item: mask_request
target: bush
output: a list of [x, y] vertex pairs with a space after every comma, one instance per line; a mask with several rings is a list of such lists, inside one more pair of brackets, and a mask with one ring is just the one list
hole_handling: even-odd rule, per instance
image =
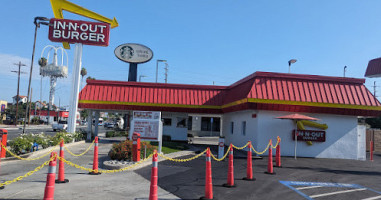
[[[124, 161], [128, 160], [132, 160], [132, 150], [133, 144], [132, 146], [132, 141], [128, 140], [127, 140], [118, 144], [114, 144], [109, 152], [109, 157], [113, 160], [124, 160]], [[144, 158], [144, 147], [146, 144], [147, 148], [147, 153], [146, 151], [147, 156], [151, 154], [156, 148], [153, 146], [148, 142], [141, 142], [141, 158]]]
[[42, 146], [42, 148], [46, 148], [50, 146], [54, 146], [60, 143], [61, 139], [65, 139], [64, 140], [65, 143], [69, 143], [75, 141], [79, 141], [83, 139], [84, 138], [84, 134], [79, 132], [73, 134], [64, 132], [59, 132], [54, 136], [48, 136], [43, 133], [37, 134], [23, 134], [20, 136], [14, 139], [10, 142], [9, 143], [11, 151], [18, 155], [25, 153], [30, 152], [33, 144], [36, 143]]
[[111, 137], [127, 137], [128, 133], [127, 135], [125, 131], [107, 131], [106, 134], [106, 138]]

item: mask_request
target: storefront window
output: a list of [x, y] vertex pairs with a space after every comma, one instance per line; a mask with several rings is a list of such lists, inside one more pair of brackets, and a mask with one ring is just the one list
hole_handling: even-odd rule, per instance
[[183, 117], [177, 117], [177, 127], [180, 128], [185, 128], [186, 126], [186, 122], [187, 118]]
[[172, 122], [172, 119], [170, 118], [162, 118], [163, 124], [163, 126], [171, 126]]
[[188, 130], [192, 130], [192, 121], [193, 117], [191, 116], [189, 116], [188, 119], [188, 124], [187, 122], [188, 126]]
[[201, 131], [214, 131], [219, 132], [220, 130], [220, 118], [214, 117], [213, 116], [213, 121], [211, 117], [202, 117], [201, 120]]
[[246, 121], [243, 121], [242, 124], [242, 135], [246, 135]]

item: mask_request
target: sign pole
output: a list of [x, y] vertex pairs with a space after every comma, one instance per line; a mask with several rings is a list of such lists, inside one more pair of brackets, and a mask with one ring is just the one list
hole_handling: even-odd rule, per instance
[[128, 81], [136, 82], [137, 80], [137, 63], [129, 63], [129, 72]]
[[83, 44], [79, 43], [75, 43], [75, 49], [74, 56], [75, 54], [74, 61], [73, 71], [72, 78], [72, 93], [70, 94], [69, 107], [68, 130], [69, 133], [75, 133], [76, 127], [76, 116], [78, 105], [78, 97], [80, 85], [80, 78], [81, 64]]

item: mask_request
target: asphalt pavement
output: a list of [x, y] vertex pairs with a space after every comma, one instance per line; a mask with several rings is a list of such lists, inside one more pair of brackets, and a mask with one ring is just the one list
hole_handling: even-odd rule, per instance
[[[73, 199], [89, 199], [93, 200], [114, 199], [129, 199], [133, 200], [140, 199], [148, 199], [150, 182], [133, 171], [128, 171], [110, 174], [90, 175], [85, 171], [66, 165], [65, 166], [65, 178], [69, 179], [69, 183], [61, 184], [56, 184], [54, 195], [55, 199], [60, 199], [64, 200]], [[42, 199], [44, 195], [44, 191], [46, 183], [46, 178], [48, 167], [44, 168], [30, 176], [9, 185], [5, 186], [5, 189], [0, 190], [0, 199]], [[50, 158], [46, 157], [40, 160], [34, 161], [3, 161], [0, 163], [1, 167], [0, 172], [0, 181], [6, 181], [11, 180], [28, 172], [36, 168]], [[107, 154], [113, 143], [120, 142], [121, 139], [117, 139], [113, 138], [109, 139], [101, 137], [99, 145], [99, 168], [103, 169], [102, 162], [108, 158]], [[92, 168], [93, 158], [93, 151], [92, 150], [80, 157], [75, 157], [65, 152], [65, 159], [84, 167], [88, 168]], [[86, 150], [90, 143], [81, 142], [67, 146], [73, 153], [78, 154]], [[158, 192], [159, 199], [178, 199], [177, 197], [160, 188], [159, 187]], [[150, 165], [150, 162], [145, 163]], [[39, 155], [33, 156], [38, 157]]]
[[[235, 188], [226, 188], [222, 186], [227, 180], [228, 164], [227, 160], [220, 162], [212, 161], [213, 190], [215, 199], [259, 199], [263, 200], [272, 199], [292, 200], [313, 199], [333, 199], [337, 200], [358, 199], [381, 199], [381, 173], [379, 170], [381, 167], [381, 155], [377, 154], [374, 162], [338, 159], [325, 159], [299, 158], [296, 160], [290, 157], [282, 157], [282, 168], [274, 168], [275, 175], [266, 174], [268, 161], [267, 157], [260, 159], [253, 159], [253, 166], [255, 181], [246, 181], [241, 179], [246, 176], [246, 161], [245, 154], [241, 152], [240, 156], [235, 150], [237, 156], [235, 156], [234, 161]], [[159, 186], [182, 199], [198, 199], [204, 195], [205, 175], [205, 156], [192, 161], [183, 163], [177, 163], [169, 161], [159, 162]], [[139, 174], [149, 180], [150, 176], [150, 168], [146, 167], [135, 171]], [[217, 154], [216, 147], [213, 154]]]
[[[282, 157], [282, 168], [274, 168], [276, 175], [269, 175], [264, 173], [267, 169], [267, 157], [253, 159], [253, 166], [255, 181], [245, 181], [241, 179], [246, 176], [246, 163], [245, 152], [235, 151], [234, 166], [236, 188], [226, 188], [221, 186], [226, 183], [228, 164], [227, 160], [219, 162], [212, 161], [213, 189], [215, 199], [284, 199], [288, 200], [317, 199], [321, 200], [332, 199], [344, 200], [351, 199], [381, 199], [381, 158], [381, 154], [375, 154], [374, 162], [337, 159], [324, 159], [300, 158]], [[65, 165], [65, 177], [71, 182], [64, 184], [55, 184], [55, 199], [148, 199], [151, 174], [150, 161], [147, 161], [146, 166], [136, 170], [111, 174], [89, 175], [84, 171]], [[188, 162], [160, 161], [158, 167], [159, 199], [198, 199], [204, 195], [205, 175], [205, 156]], [[47, 168], [44, 168], [31, 176], [6, 186], [0, 193], [0, 199], [42, 199], [45, 185]], [[11, 180], [35, 168], [44, 162], [47, 158], [36, 161], [1, 161], [0, 181]], [[84, 167], [91, 168], [93, 152], [90, 151], [82, 157], [74, 157], [65, 152], [65, 158], [72, 162]], [[101, 138], [99, 146], [99, 159], [101, 163], [108, 158], [107, 154], [113, 142], [119, 142], [121, 139], [111, 139]], [[69, 149], [78, 154], [84, 151], [91, 144], [83, 142], [68, 146]], [[192, 149], [197, 152], [205, 149], [208, 145], [193, 145]], [[212, 152], [216, 154], [217, 147], [212, 145]], [[103, 168], [102, 163], [99, 168]]]

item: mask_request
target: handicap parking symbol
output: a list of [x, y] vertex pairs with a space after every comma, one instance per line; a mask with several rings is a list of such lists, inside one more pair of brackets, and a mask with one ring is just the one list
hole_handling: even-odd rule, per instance
[[345, 194], [360, 192], [363, 193], [356, 196], [364, 196], [359, 199], [366, 200], [370, 200], [381, 199], [381, 192], [368, 188], [362, 186], [357, 184], [336, 183], [322, 182], [313, 182], [291, 181], [278, 181], [282, 184], [286, 186], [300, 195], [310, 200], [322, 198], [327, 197], [331, 199], [336, 199], [341, 197], [338, 196]]

